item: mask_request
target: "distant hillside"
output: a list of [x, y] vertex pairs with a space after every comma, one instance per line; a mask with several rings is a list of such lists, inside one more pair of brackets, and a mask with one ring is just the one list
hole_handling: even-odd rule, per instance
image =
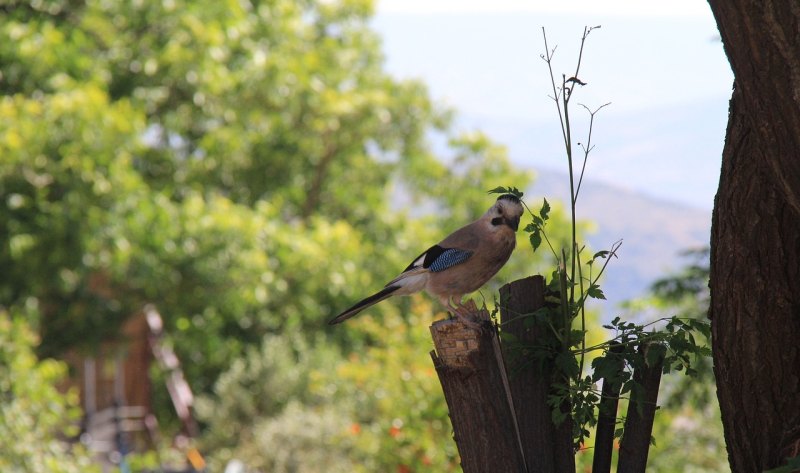
[[[624, 241], [617, 258], [610, 265], [602, 285], [609, 302], [602, 308], [608, 316], [618, 303], [642, 295], [653, 281], [683, 266], [684, 262], [679, 255], [683, 250], [707, 246], [709, 241], [711, 219], [710, 212], [652, 198], [642, 194], [592, 181], [584, 181], [578, 201], [578, 219], [591, 221], [596, 224], [596, 232], [586, 237], [593, 251], [605, 249], [620, 238]], [[536, 202], [545, 197], [552, 201], [560, 201], [566, 206], [569, 193], [568, 176], [555, 171], [536, 169], [537, 177], [533, 187], [525, 192], [529, 202]]]

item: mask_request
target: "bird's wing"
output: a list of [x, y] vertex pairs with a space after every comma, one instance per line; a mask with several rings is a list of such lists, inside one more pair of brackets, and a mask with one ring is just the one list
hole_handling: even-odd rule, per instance
[[439, 245], [434, 245], [415, 259], [403, 272], [403, 274], [414, 271], [423, 270], [427, 270], [431, 272], [439, 272], [464, 262], [472, 256], [473, 252], [471, 251], [459, 248], [446, 248]]
[[431, 247], [412, 261], [398, 277], [388, 283], [386, 287], [398, 284], [402, 280], [425, 273], [434, 272], [440, 272], [467, 261], [474, 253], [478, 246], [479, 242], [476, 232], [475, 222], [459, 229], [447, 237], [438, 244]]
[[469, 251], [475, 251], [481, 242], [479, 237], [481, 228], [480, 221], [476, 221], [457, 230], [438, 243], [438, 246], [447, 249], [457, 249]]
[[412, 262], [401, 274], [402, 275], [411, 271], [428, 270], [432, 272], [439, 272], [466, 261], [474, 252], [478, 248], [479, 240], [476, 233], [475, 222], [457, 230], [451, 234], [439, 243], [431, 247], [416, 258]]

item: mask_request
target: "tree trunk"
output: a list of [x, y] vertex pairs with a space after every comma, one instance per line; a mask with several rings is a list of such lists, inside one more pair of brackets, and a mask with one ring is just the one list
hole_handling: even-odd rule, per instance
[[733, 472], [755, 472], [779, 466], [787, 457], [797, 455], [800, 441], [800, 257], [800, 4], [796, 0], [709, 0], [735, 77], [719, 187], [713, 215], [711, 243], [711, 309], [715, 372], [730, 464]]

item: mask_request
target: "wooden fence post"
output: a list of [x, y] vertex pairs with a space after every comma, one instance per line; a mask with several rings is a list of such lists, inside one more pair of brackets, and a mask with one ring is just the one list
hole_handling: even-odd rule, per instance
[[[633, 377], [634, 381], [641, 385], [643, 394], [640, 406], [633, 400], [629, 403], [623, 436], [621, 442], [617, 469], [617, 473], [644, 473], [646, 468], [652, 430], [657, 404], [658, 393], [666, 349], [662, 344], [644, 344], [639, 347], [639, 352], [645, 360], [655, 360], [651, 364], [635, 369]], [[652, 350], [656, 350], [655, 355], [648, 353]]]
[[485, 309], [479, 312], [484, 320], [482, 330], [473, 330], [457, 320], [443, 320], [435, 322], [431, 327], [435, 348], [431, 355], [444, 392], [464, 473], [483, 473], [487, 472], [526, 473], [524, 460], [521, 453], [512, 411], [504, 385], [502, 367], [498, 360], [500, 356], [496, 332], [488, 321], [488, 314]]
[[[595, 447], [593, 457], [592, 473], [609, 473], [611, 468], [614, 436], [616, 428], [616, 419], [621, 383], [612, 381], [604, 377], [602, 388], [595, 438]], [[615, 376], [621, 374], [624, 367], [624, 361], [620, 355], [624, 351], [624, 347], [619, 343], [612, 343], [609, 351], [616, 364], [614, 371]]]
[[[437, 321], [430, 327], [436, 349], [430, 353], [444, 392], [464, 473], [502, 472], [507, 473], [562, 473], [575, 471], [575, 462], [570, 405], [560, 406], [567, 418], [557, 427], [552, 420], [552, 408], [547, 402], [557, 373], [552, 363], [534, 367], [524, 347], [534, 345], [546, 335], [544, 326], [525, 322], [532, 314], [545, 305], [544, 277], [531, 276], [501, 287], [501, 331], [512, 335], [513, 343], [501, 343], [485, 309], [478, 311], [473, 302], [471, 308], [482, 322], [481, 330], [469, 328], [457, 319]], [[640, 356], [651, 362], [634, 370], [633, 380], [642, 393], [641, 405], [633, 401], [629, 404], [617, 467], [617, 473], [645, 473], [665, 351], [664, 345], [651, 343], [639, 347]], [[610, 471], [620, 385], [605, 378], [603, 384], [592, 470], [601, 473]], [[610, 349], [611, 354], [622, 354], [622, 345], [612, 342]], [[624, 368], [624, 360], [619, 356], [619, 372]]]
[[[508, 375], [511, 393], [514, 403], [524, 456], [530, 472], [574, 472], [575, 468], [571, 416], [568, 416], [557, 428], [552, 421], [552, 410], [547, 401], [553, 379], [553, 366], [546, 366], [541, 370], [534, 367], [519, 353], [515, 353], [505, 344], [503, 349], [508, 368]], [[531, 314], [544, 305], [545, 286], [543, 276], [531, 276], [503, 286], [500, 290], [502, 331], [512, 334], [521, 346], [534, 343], [543, 336], [543, 328], [525, 323], [525, 314]]]

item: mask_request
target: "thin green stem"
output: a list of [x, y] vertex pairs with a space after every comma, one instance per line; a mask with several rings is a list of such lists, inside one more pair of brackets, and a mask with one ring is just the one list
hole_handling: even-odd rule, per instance
[[560, 294], [561, 300], [560, 302], [562, 314], [562, 328], [565, 334], [564, 338], [567, 343], [563, 348], [568, 351], [571, 346], [571, 308], [570, 301], [567, 300], [566, 286], [568, 282], [566, 271], [566, 255], [564, 249], [562, 249], [562, 261], [561, 261], [559, 274], [560, 280]]
[[[572, 232], [570, 255], [571, 270], [568, 277], [573, 284], [575, 282], [576, 266], [576, 251], [577, 241], [576, 218], [576, 203], [571, 137], [571, 126], [569, 116], [569, 100], [571, 96], [571, 88], [567, 88], [566, 83], [566, 79], [562, 74], [562, 84], [563, 92], [562, 99], [563, 105], [564, 127], [566, 131], [566, 136], [565, 140], [570, 188], [571, 234]], [[571, 284], [569, 290], [569, 302], [572, 304], [575, 300], [575, 285]]]
[[582, 181], [585, 171], [586, 164], [588, 159], [588, 155], [594, 147], [591, 144], [593, 128], [593, 122], [595, 114], [605, 107], [611, 104], [610, 102], [602, 105], [593, 111], [591, 111], [585, 104], [579, 104], [589, 112], [590, 117], [590, 121], [588, 129], [588, 136], [586, 146], [582, 145], [584, 156], [580, 174], [576, 191], [575, 199], [577, 199], [581, 189]]
[[622, 244], [622, 240], [619, 240], [613, 244], [611, 249], [608, 254], [598, 274], [594, 279], [589, 282], [594, 285], [599, 279], [602, 275], [609, 263], [612, 257], [617, 257], [616, 253]]
[[[554, 257], [557, 262], [558, 260], [558, 256], [546, 233], [544, 229], [544, 222], [540, 228], [541, 234], [544, 238]], [[523, 199], [521, 202], [525, 208], [532, 217], [535, 216], [531, 210], [527, 205]]]
[[[581, 338], [581, 346], [582, 350], [585, 350], [586, 342], [586, 336], [585, 301], [585, 297], [583, 295], [579, 309], [581, 317], [581, 330], [583, 334]], [[581, 265], [579, 260], [578, 265], [580, 290], [581, 295], [585, 294], [584, 289]], [[584, 367], [585, 357], [583, 352], [581, 352], [580, 357], [578, 376], [582, 376]], [[580, 252], [576, 253], [576, 257], [578, 261], [580, 257]]]
[[[543, 26], [542, 29], [545, 47], [545, 54], [540, 57], [547, 63], [552, 85], [553, 93], [552, 99], [555, 101], [559, 116], [559, 120], [562, 131], [562, 136], [565, 142], [565, 146], [568, 146], [567, 136], [559, 100], [560, 95], [557, 90], [554, 73], [552, 67], [552, 59], [556, 48], [554, 47], [552, 51], [549, 48], [547, 41], [545, 29]], [[562, 93], [564, 90], [562, 87]]]
[[[622, 338], [631, 335], [626, 331], [622, 331], [624, 332], [604, 342], [579, 350], [572, 350], [572, 353], [578, 354], [582, 351], [589, 353], [595, 351], [608, 349], [613, 341], [620, 340], [617, 344], [624, 346], [638, 346], [643, 341], [656, 340], [660, 338], [663, 338], [664, 334], [660, 332], [652, 332], [647, 335], [638, 335], [637, 337], [626, 340], [622, 340]], [[664, 317], [636, 327], [636, 331], [642, 332], [647, 328], [656, 324], [672, 320], [674, 318]], [[688, 317], [682, 318], [675, 318], [679, 320], [695, 320]]]
[[589, 33], [593, 28], [589, 28], [588, 26], [585, 26], [584, 31], [582, 38], [580, 47], [578, 60], [575, 73], [573, 77], [577, 79], [579, 76], [579, 72], [581, 64], [582, 59], [582, 55], [584, 47], [585, 41]]

